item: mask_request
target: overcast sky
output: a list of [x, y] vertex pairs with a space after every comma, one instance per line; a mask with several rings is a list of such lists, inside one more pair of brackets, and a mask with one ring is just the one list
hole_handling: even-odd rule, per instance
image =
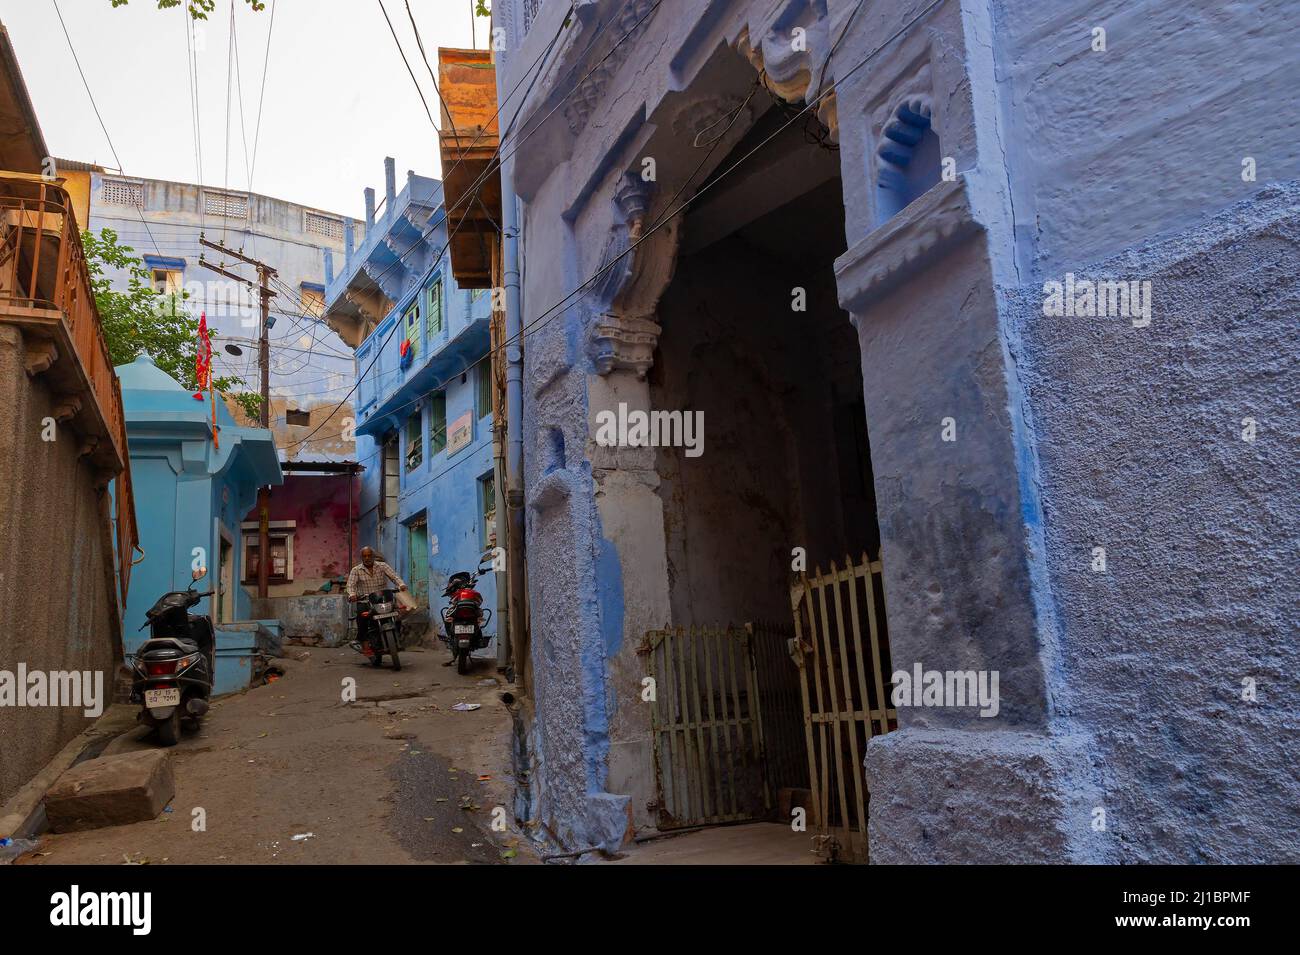
[[[230, 81], [229, 159], [227, 155], [227, 91], [230, 0], [220, 0], [207, 21], [195, 21], [203, 183], [249, 189], [244, 136], [251, 159], [272, 10], [275, 6], [260, 134], [252, 177], [252, 191], [359, 218], [364, 215], [363, 188], [373, 185], [382, 199], [384, 156], [395, 156], [399, 190], [408, 170], [439, 176], [436, 137], [376, 0], [267, 0], [266, 9], [255, 13], [244, 0], [234, 0], [240, 84]], [[109, 0], [57, 0], [73, 43], [126, 175], [198, 182], [186, 42], [187, 15], [182, 9], [158, 10], [156, 0], [135, 0], [115, 9]], [[76, 70], [52, 0], [0, 0], [0, 16], [8, 30], [48, 144], [56, 157], [118, 166]], [[437, 70], [436, 47], [471, 47], [471, 0], [410, 0], [430, 62]], [[383, 0], [435, 118], [439, 119], [437, 99], [414, 38], [404, 0]], [[487, 46], [489, 20], [475, 19], [478, 47]], [[245, 110], [241, 135], [240, 86]]]

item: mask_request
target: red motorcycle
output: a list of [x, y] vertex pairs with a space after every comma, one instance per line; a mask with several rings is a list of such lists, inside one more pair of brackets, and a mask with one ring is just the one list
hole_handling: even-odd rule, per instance
[[481, 576], [494, 568], [480, 564], [475, 573], [457, 572], [451, 576], [443, 594], [448, 600], [448, 604], [442, 611], [444, 626], [443, 638], [456, 661], [457, 672], [463, 674], [469, 672], [471, 653], [487, 646], [491, 637], [484, 634], [483, 629], [491, 619], [492, 611], [482, 607], [483, 595], [475, 589], [475, 585]]

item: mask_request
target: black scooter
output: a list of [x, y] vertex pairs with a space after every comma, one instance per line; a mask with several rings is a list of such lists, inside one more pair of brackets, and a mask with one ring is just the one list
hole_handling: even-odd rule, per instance
[[[140, 629], [151, 627], [151, 637], [137, 649], [132, 662], [134, 677], [130, 700], [143, 706], [137, 720], [153, 727], [161, 744], [165, 746], [175, 745], [179, 741], [182, 718], [197, 721], [208, 711], [215, 670], [215, 636], [209, 616], [190, 614], [189, 609], [215, 591], [195, 592], [193, 582], [187, 590], [166, 593], [147, 613], [147, 619]], [[193, 572], [194, 582], [206, 575], [206, 568]]]

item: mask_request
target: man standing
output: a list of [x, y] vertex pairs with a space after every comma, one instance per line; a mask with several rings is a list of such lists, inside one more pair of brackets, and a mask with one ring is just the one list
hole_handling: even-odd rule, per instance
[[[347, 600], [354, 603], [369, 594], [389, 589], [389, 581], [396, 584], [399, 591], [407, 591], [405, 583], [386, 562], [376, 560], [372, 548], [366, 546], [361, 549], [362, 562], [351, 569], [346, 585]], [[368, 618], [358, 617], [358, 640], [364, 644], [370, 622]]]

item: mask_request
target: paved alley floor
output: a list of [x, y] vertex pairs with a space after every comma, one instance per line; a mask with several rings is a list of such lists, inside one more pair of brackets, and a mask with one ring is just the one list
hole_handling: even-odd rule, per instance
[[[523, 863], [536, 861], [528, 842], [513, 831], [491, 832], [492, 808], [510, 805], [510, 722], [493, 662], [481, 661], [464, 677], [442, 665], [446, 651], [414, 648], [402, 654], [403, 671], [372, 667], [352, 649], [286, 647], [285, 675], [276, 682], [216, 701], [197, 733], [188, 733], [172, 751], [177, 795], [156, 821], [75, 833], [44, 835], [37, 850], [20, 864], [223, 863]], [[106, 754], [155, 746], [146, 728], [137, 728], [108, 745]], [[356, 703], [342, 703], [343, 684], [348, 676], [356, 680]], [[458, 702], [479, 703], [480, 709], [464, 712], [451, 709]], [[204, 817], [205, 831], [193, 830], [197, 815]]]
[[813, 849], [813, 840], [808, 832], [793, 832], [788, 824], [760, 822], [751, 824], [713, 827], [654, 839], [624, 850], [617, 859], [603, 860], [606, 864], [645, 865], [812, 865], [822, 862]]

